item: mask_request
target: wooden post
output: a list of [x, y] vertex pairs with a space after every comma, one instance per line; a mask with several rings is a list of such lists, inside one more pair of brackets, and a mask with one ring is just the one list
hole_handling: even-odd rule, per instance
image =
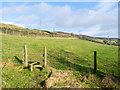
[[23, 58], [22, 62], [24, 65], [25, 57], [25, 49], [23, 47]]
[[31, 65], [31, 71], [33, 71], [33, 65]]
[[44, 49], [44, 67], [48, 66], [47, 65], [47, 55], [46, 46]]
[[27, 54], [27, 45], [25, 43], [25, 58], [26, 66], [28, 66]]
[[96, 74], [97, 68], [97, 53], [98, 52], [94, 51], [94, 74]]

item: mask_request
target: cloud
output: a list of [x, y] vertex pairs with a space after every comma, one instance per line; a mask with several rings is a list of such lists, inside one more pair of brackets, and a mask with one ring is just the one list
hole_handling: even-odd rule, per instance
[[39, 13], [43, 13], [47, 12], [51, 9], [51, 5], [50, 5], [46, 3], [42, 2], [41, 4], [37, 4], [35, 5], [33, 10]]
[[[75, 32], [83, 34], [92, 35], [92, 36], [104, 34], [106, 32], [111, 32], [115, 31], [116, 33], [118, 25], [117, 24], [118, 18], [117, 7], [117, 3], [113, 2], [99, 2], [93, 9], [85, 8], [81, 8], [77, 10], [72, 10], [72, 8], [70, 5], [58, 6], [54, 6], [50, 4], [43, 2], [44, 3], [33, 4], [35, 5], [24, 4], [16, 6], [7, 7], [3, 7], [2, 9], [2, 13], [3, 17], [14, 16], [12, 20], [10, 21], [12, 22], [26, 26], [26, 27], [31, 26], [32, 28], [39, 27], [40, 27], [40, 21], [42, 21], [42, 28], [47, 29], [57, 28], [63, 30], [64, 30], [67, 32]], [[78, 29], [75, 29], [76, 28]]]
[[[44, 2], [118, 2], [120, 0], [44, 0]], [[3, 0], [5, 1], [2, 0], [2, 2], [43, 2], [43, 0], [16, 0], [18, 1], [14, 0]]]
[[[2, 14], [3, 16], [7, 16], [12, 14], [16, 14], [27, 15], [31, 13], [41, 13], [39, 14], [44, 13], [50, 10], [51, 6], [50, 5], [43, 2], [44, 3], [35, 4], [34, 6], [30, 5], [28, 5], [25, 3], [21, 5], [19, 5], [15, 6], [17, 5], [9, 7], [4, 7], [0, 9], [1, 11], [2, 9]], [[12, 4], [14, 5], [13, 2]]]
[[[38, 16], [36, 15], [23, 16], [25, 15], [21, 16], [17, 18], [12, 22], [17, 23], [18, 23], [24, 26], [25, 27], [30, 28], [34, 28], [39, 26], [40, 24], [40, 20]], [[39, 24], [39, 25], [38, 26], [38, 24]]]

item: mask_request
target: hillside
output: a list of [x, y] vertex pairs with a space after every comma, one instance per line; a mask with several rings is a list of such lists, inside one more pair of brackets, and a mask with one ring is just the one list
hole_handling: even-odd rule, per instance
[[0, 27], [2, 31], [2, 34], [7, 34], [21, 36], [31, 37], [42, 38], [68, 38], [66, 39], [74, 38], [86, 40], [97, 43], [111, 45], [117, 45], [115, 46], [119, 45], [118, 39], [116, 38], [109, 38], [109, 39], [107, 38], [93, 37], [85, 35], [77, 35], [72, 33], [68, 33], [57, 31], [51, 32], [53, 31], [39, 30], [35, 29], [31, 29], [20, 27], [15, 25], [9, 24], [0, 23]]
[[48, 31], [44, 30], [31, 29], [25, 28], [20, 27], [15, 25], [9, 24], [0, 23], [0, 27], [2, 31], [3, 34], [7, 34], [20, 36], [35, 37], [55, 37], [70, 38], [76, 38], [72, 35], [67, 33], [68, 34], [65, 34], [61, 32], [62, 33]]
[[8, 24], [0, 23], [0, 27], [5, 28], [18, 29], [24, 29], [24, 28], [16, 25]]

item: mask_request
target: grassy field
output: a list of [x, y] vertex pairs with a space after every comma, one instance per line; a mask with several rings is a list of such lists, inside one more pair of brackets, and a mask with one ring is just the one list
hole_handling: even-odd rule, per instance
[[[43, 54], [44, 48], [46, 45], [48, 57], [48, 66], [50, 66], [56, 69], [63, 70], [69, 70], [76, 71], [83, 74], [84, 73], [93, 72], [94, 63], [93, 52], [96, 51], [97, 51], [98, 56], [97, 61], [98, 59], [98, 72], [97, 70], [98, 75], [96, 76], [101, 77], [100, 74], [113, 74], [114, 77], [118, 77], [117, 63], [118, 61], [118, 47], [116, 46], [100, 44], [84, 40], [78, 39], [44, 39], [34, 38], [20, 37], [8, 35], [2, 35], [2, 73], [3, 83], [3, 87], [8, 88], [13, 87], [11, 88], [20, 87], [41, 87], [42, 83], [45, 79], [48, 73], [46, 70], [43, 70], [43, 73], [37, 71], [39, 70], [37, 69], [36, 68], [34, 72], [31, 72], [27, 69], [23, 69], [23, 67], [24, 67], [20, 61], [21, 60], [23, 59], [24, 44], [27, 44], [28, 51], [28, 59], [35, 60], [43, 60], [43, 57], [37, 56], [35, 57], [29, 56], [29, 54]], [[36, 79], [37, 75], [41, 74], [38, 79]], [[114, 71], [114, 75], [113, 73]]]

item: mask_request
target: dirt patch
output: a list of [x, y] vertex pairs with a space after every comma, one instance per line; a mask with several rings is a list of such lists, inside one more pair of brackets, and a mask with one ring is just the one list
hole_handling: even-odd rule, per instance
[[8, 59], [8, 62], [2, 62], [2, 69], [5, 67], [16, 68], [11, 60], [12, 59]]
[[52, 70], [52, 74], [51, 75], [45, 82], [45, 84], [47, 88], [52, 88], [50, 87], [55, 88], [66, 88], [64, 87], [69, 88], [69, 87], [72, 88], [81, 88], [80, 82], [79, 84], [77, 80], [75, 77], [76, 76], [74, 76], [72, 71], [66, 71], [58, 70], [51, 68], [50, 69]]
[[107, 75], [104, 77], [102, 79], [93, 74], [91, 74], [81, 75], [81, 74], [77, 76], [73, 75], [74, 73], [74, 71], [58, 70], [55, 69], [50, 67], [50, 68], [52, 71], [52, 73], [50, 77], [46, 80], [45, 81], [45, 86], [48, 88], [94, 88], [92, 87], [99, 88], [117, 88], [117, 81], [115, 77], [108, 75]]
[[108, 75], [104, 77], [101, 82], [101, 87], [104, 88], [117, 87], [117, 80], [112, 76], [110, 75]]

